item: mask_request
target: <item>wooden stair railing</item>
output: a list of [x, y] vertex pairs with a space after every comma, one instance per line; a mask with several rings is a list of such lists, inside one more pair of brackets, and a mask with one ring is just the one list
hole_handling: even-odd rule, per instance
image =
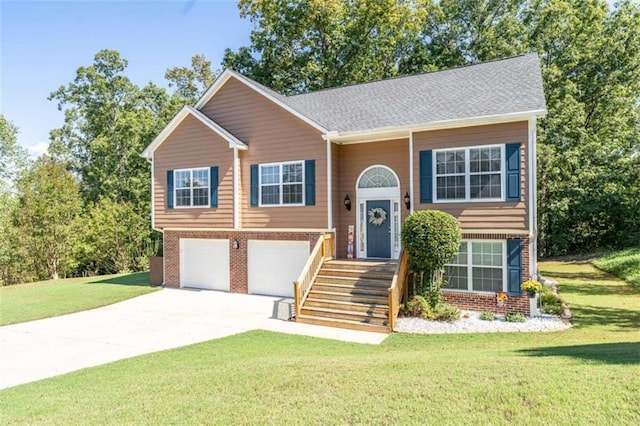
[[403, 297], [405, 298], [405, 303], [408, 295], [408, 253], [403, 249], [391, 284], [388, 290], [388, 307], [389, 311], [388, 318], [388, 325], [391, 333], [394, 329]]
[[299, 316], [303, 305], [308, 295], [312, 285], [325, 260], [330, 259], [334, 257], [334, 238], [333, 234], [322, 234], [319, 238], [306, 263], [299, 277], [294, 283], [295, 315]]

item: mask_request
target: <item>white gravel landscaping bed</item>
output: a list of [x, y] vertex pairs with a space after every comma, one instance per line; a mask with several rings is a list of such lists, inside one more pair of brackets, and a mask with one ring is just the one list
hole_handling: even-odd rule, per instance
[[531, 318], [527, 317], [525, 322], [519, 323], [506, 322], [503, 315], [496, 315], [495, 321], [487, 321], [479, 319], [480, 312], [468, 311], [462, 310], [461, 317], [457, 322], [441, 321], [431, 321], [420, 318], [410, 317], [399, 317], [396, 324], [394, 331], [407, 333], [428, 334], [467, 333], [512, 332], [546, 332], [563, 330], [572, 327], [570, 323], [555, 316], [543, 314], [539, 316]]

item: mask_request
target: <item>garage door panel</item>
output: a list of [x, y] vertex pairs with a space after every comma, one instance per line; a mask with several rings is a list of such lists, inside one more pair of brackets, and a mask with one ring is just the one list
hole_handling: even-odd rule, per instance
[[215, 290], [229, 291], [230, 286], [229, 261], [229, 244], [228, 240], [216, 239], [180, 239], [180, 287], [201, 288]]
[[248, 281], [249, 293], [289, 297], [293, 297], [293, 283], [298, 277], [308, 259], [310, 252], [310, 243], [306, 241], [288, 241], [248, 240]]

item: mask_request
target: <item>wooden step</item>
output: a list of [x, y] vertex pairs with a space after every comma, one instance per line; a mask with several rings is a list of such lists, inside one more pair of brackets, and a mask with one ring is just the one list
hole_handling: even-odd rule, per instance
[[374, 303], [370, 304], [364, 303], [357, 303], [348, 301], [332, 300], [323, 299], [312, 297], [308, 297], [304, 303], [304, 307], [311, 307], [327, 309], [338, 309], [342, 311], [347, 311], [366, 315], [371, 314], [376, 314], [388, 316], [388, 303]]
[[387, 279], [368, 278], [347, 277], [343, 276], [329, 276], [321, 275], [321, 271], [320, 273], [316, 278], [315, 283], [343, 284], [352, 285], [356, 285], [372, 287], [378, 287], [389, 288], [391, 284], [391, 280]]
[[320, 271], [319, 270], [319, 275], [326, 276], [345, 277], [373, 279], [387, 280], [390, 282], [393, 278], [394, 272], [380, 271], [372, 271], [364, 269], [339, 269], [326, 267], [322, 267]]
[[316, 288], [312, 288], [307, 298], [341, 301], [345, 301], [357, 303], [373, 303], [384, 304], [388, 303], [388, 294], [380, 295], [375, 295], [370, 293], [364, 292], [361, 294], [358, 293], [354, 294], [330, 291], [317, 290]]
[[317, 282], [312, 285], [311, 291], [320, 291], [335, 292], [352, 295], [360, 295], [381, 296], [388, 297], [388, 288], [379, 286], [354, 285], [352, 284], [326, 283], [319, 283]]
[[373, 272], [395, 272], [397, 266], [397, 262], [385, 261], [378, 262], [374, 261], [356, 261], [334, 260], [325, 262], [323, 266], [328, 268], [346, 270], [367, 270]]
[[301, 314], [334, 319], [342, 319], [351, 321], [368, 323], [384, 325], [388, 320], [388, 312], [381, 313], [371, 312], [365, 313], [336, 308], [325, 308], [309, 306], [305, 303], [301, 310]]
[[384, 333], [389, 333], [390, 331], [386, 322], [382, 325], [337, 319], [332, 319], [310, 315], [304, 315], [302, 314], [296, 317], [296, 322], [318, 325], [322, 326], [333, 327], [357, 330]]

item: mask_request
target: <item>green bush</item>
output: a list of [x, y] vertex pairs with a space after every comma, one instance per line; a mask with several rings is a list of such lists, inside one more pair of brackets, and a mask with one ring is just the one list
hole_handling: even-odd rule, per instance
[[431, 310], [429, 304], [423, 296], [416, 295], [409, 299], [404, 309], [404, 313], [406, 316], [419, 317], [423, 317], [424, 312], [430, 312]]
[[494, 313], [493, 312], [485, 311], [481, 313], [479, 317], [481, 320], [488, 321], [494, 321], [495, 319], [496, 318]]
[[516, 312], [510, 312], [505, 315], [505, 321], [509, 322], [520, 323], [525, 322], [526, 319], [524, 315], [520, 313]]
[[429, 285], [426, 289], [426, 295], [431, 307], [434, 308], [443, 302], [441, 290], [444, 284], [442, 277], [442, 271], [445, 263], [452, 259], [459, 249], [461, 238], [461, 231], [456, 219], [448, 213], [434, 210], [425, 210], [412, 213], [406, 220], [402, 230], [402, 243], [408, 254], [411, 268], [421, 279], [421, 287], [424, 288], [424, 279], [427, 274], [429, 281]]
[[559, 315], [563, 313], [563, 303], [562, 299], [552, 293], [544, 294], [544, 292], [540, 298], [540, 308], [542, 312], [549, 314]]
[[428, 305], [428, 309], [423, 312], [422, 317], [429, 320], [438, 321], [456, 321], [460, 319], [461, 313], [459, 309], [451, 305], [445, 303], [441, 303], [432, 308]]

